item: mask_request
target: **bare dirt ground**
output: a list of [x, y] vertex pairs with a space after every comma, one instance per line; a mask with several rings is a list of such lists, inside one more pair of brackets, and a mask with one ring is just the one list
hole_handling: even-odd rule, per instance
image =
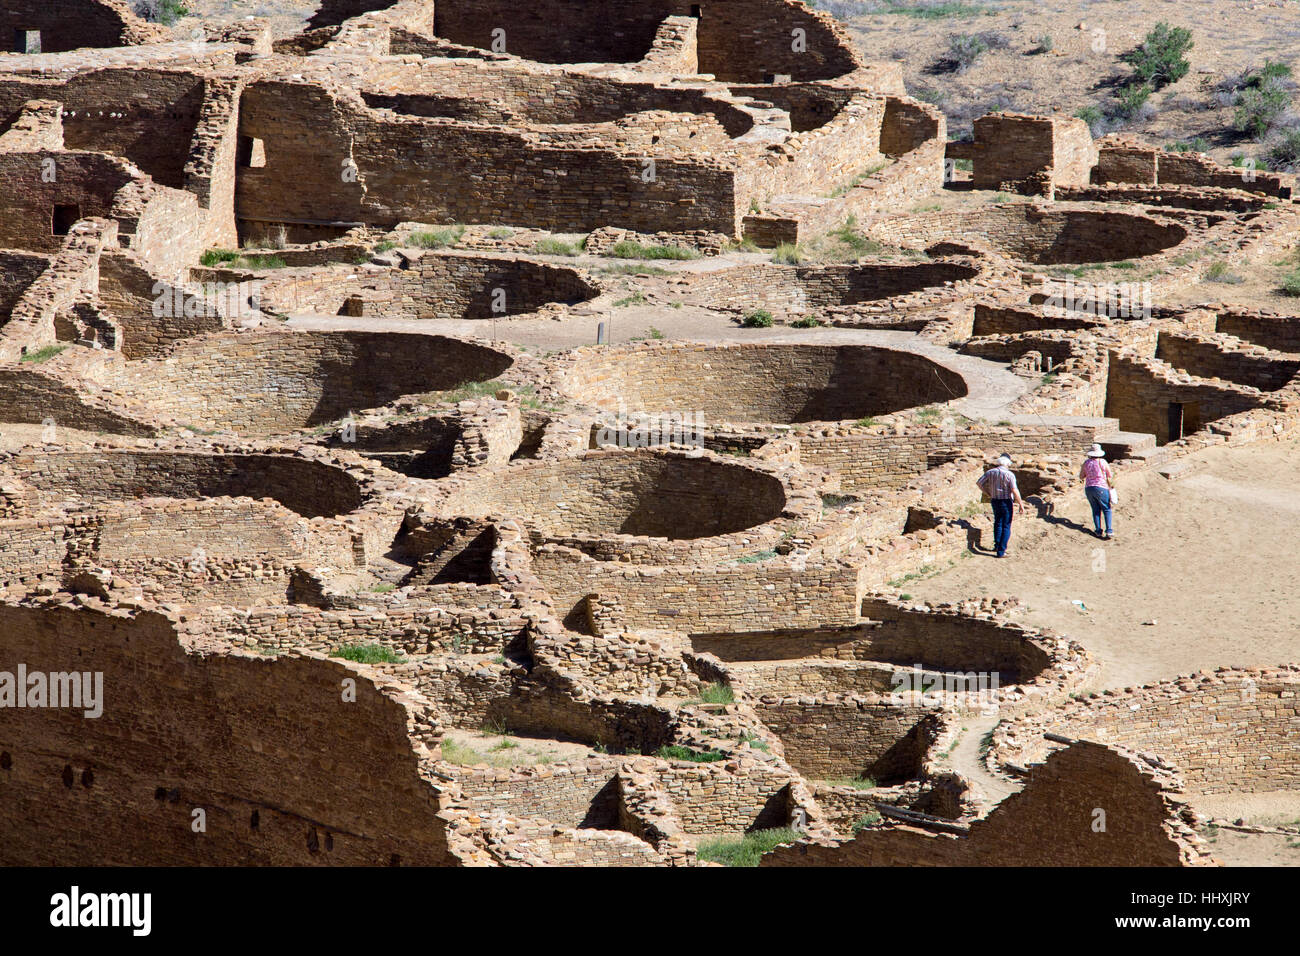
[[1091, 515], [1081, 492], [1048, 520], [1017, 518], [1008, 559], [972, 558], [930, 578], [908, 583], [907, 590], [922, 600], [951, 600], [978, 594], [1014, 594], [1025, 604], [1022, 620], [1033, 626], [1052, 628], [1081, 642], [1102, 661], [1101, 688], [1123, 688], [1218, 666], [1276, 665], [1300, 657], [1300, 631], [1295, 627], [1300, 599], [1294, 587], [1300, 568], [1300, 443], [1270, 444], [1240, 448], [1216, 447], [1193, 456], [1199, 467], [1186, 477], [1170, 481], [1150, 473], [1120, 480], [1114, 542], [1102, 542], [1091, 535]]
[[[941, 601], [986, 594], [1010, 594], [1023, 601], [1022, 622], [1055, 630], [1081, 642], [1103, 662], [1097, 688], [1122, 688], [1221, 666], [1273, 665], [1300, 659], [1300, 597], [1295, 588], [1300, 566], [1300, 443], [1269, 444], [1238, 448], [1214, 447], [1195, 456], [1198, 467], [1186, 477], [1172, 481], [1150, 474], [1120, 480], [1115, 541], [1107, 543], [1090, 536], [1091, 517], [1081, 493], [1049, 518], [1017, 517], [1007, 560], [975, 556], [927, 578], [906, 583], [907, 591], [918, 599]], [[1189, 795], [1194, 808], [1208, 816], [1260, 825], [1294, 825], [1300, 821], [1300, 794], [1286, 793]], [[1300, 865], [1294, 837], [1217, 830], [1213, 850], [1224, 862], [1240, 865]], [[970, 771], [970, 753], [962, 765]]]

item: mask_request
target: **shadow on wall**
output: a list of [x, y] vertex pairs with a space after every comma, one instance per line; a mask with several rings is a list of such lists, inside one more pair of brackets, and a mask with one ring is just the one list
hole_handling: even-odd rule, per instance
[[451, 389], [463, 384], [493, 379], [514, 364], [510, 355], [474, 343], [442, 336], [395, 333], [277, 331], [265, 333], [222, 333], [200, 336], [180, 342], [163, 358], [126, 363], [122, 388], [159, 411], [203, 428], [236, 430], [251, 435], [279, 433], [335, 421], [348, 413], [381, 406], [404, 395]]

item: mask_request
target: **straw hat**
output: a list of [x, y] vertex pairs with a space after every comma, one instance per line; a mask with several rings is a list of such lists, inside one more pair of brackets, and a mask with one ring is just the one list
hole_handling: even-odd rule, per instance
[[1090, 449], [1086, 452], [1086, 456], [1090, 458], [1105, 458], [1105, 452], [1099, 444], [1093, 444]]

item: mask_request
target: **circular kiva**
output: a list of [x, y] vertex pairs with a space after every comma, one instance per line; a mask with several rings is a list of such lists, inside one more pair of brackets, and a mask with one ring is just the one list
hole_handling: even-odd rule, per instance
[[272, 498], [304, 518], [335, 516], [360, 508], [364, 497], [358, 481], [343, 468], [289, 455], [242, 453], [203, 453], [123, 450], [33, 452], [18, 453], [7, 463], [22, 475], [24, 483], [39, 492], [62, 494], [97, 503], [143, 498], [215, 498], [219, 497]]
[[911, 218], [876, 235], [880, 239], [928, 244], [944, 241], [972, 242], [1012, 259], [1035, 265], [1080, 264], [1136, 259], [1154, 255], [1180, 244], [1189, 234], [1180, 224], [1139, 213], [1087, 208], [1045, 208], [1029, 203], [995, 205], [982, 210], [954, 210]]
[[563, 385], [573, 398], [606, 409], [626, 408], [630, 412], [689, 416], [688, 421], [785, 424], [802, 422], [855, 420], [964, 397], [969, 391], [961, 375], [923, 356], [906, 351], [866, 346], [677, 344], [662, 347], [620, 348], [585, 353], [564, 378]]
[[440, 505], [446, 513], [471, 516], [500, 515], [520, 518], [544, 535], [631, 535], [672, 539], [697, 539], [728, 534], [761, 525], [780, 516], [786, 505], [786, 492], [779, 478], [758, 469], [706, 457], [643, 451], [592, 452], [580, 458], [521, 463], [464, 484]]
[[163, 358], [127, 362], [120, 389], [176, 419], [206, 429], [226, 429], [252, 435], [274, 434], [334, 421], [353, 411], [381, 406], [403, 395], [440, 390], [494, 378], [513, 364], [511, 356], [486, 346], [445, 336], [401, 333], [276, 331], [264, 333], [217, 333], [184, 340]]

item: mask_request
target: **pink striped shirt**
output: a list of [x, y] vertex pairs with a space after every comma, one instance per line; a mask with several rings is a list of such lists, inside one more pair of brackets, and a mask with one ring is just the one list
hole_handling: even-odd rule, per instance
[[1086, 487], [1108, 487], [1112, 478], [1110, 466], [1102, 458], [1087, 458], [1083, 465], [1083, 473]]

